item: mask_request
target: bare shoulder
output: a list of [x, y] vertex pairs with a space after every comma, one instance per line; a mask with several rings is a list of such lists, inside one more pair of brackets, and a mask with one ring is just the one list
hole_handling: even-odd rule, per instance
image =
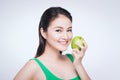
[[15, 80], [32, 80], [33, 77], [37, 70], [37, 68], [36, 64], [34, 60], [29, 60], [29, 61], [25, 63], [25, 64], [21, 69], [16, 75], [14, 79]]

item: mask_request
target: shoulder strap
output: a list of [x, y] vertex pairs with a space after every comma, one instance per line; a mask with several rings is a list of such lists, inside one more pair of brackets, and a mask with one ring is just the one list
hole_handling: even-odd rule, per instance
[[77, 76], [74, 78], [70, 80], [80, 80], [82, 79], [78, 76]]
[[43, 71], [46, 77], [46, 80], [52, 79], [53, 80], [61, 80], [58, 78], [45, 67], [45, 65], [43, 65], [43, 64], [39, 59], [35, 58], [32, 59], [36, 61], [34, 62], [37, 62], [40, 67]]
[[69, 59], [73, 62], [74, 60], [74, 56], [73, 58], [72, 54], [66, 54]]

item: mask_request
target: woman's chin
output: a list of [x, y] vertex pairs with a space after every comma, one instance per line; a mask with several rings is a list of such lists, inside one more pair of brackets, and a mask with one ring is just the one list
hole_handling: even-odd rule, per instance
[[66, 51], [67, 49], [68, 48], [64, 48], [60, 49], [60, 51]]

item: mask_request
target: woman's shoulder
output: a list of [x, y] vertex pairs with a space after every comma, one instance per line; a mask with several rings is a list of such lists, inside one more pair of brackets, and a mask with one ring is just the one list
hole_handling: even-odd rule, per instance
[[36, 73], [38, 73], [38, 67], [34, 60], [32, 59], [28, 61], [25, 63], [25, 64], [17, 74], [14, 79], [15, 80], [20, 80], [18, 79], [23, 80], [29, 80], [33, 79]]
[[72, 63], [74, 60], [74, 58], [72, 54], [70, 53], [65, 54], [65, 55], [68, 59], [69, 57], [69, 59]]
[[21, 70], [23, 69], [23, 70], [27, 71], [28, 69], [33, 72], [35, 71], [37, 67], [35, 61], [32, 59], [31, 59], [27, 61]]
[[28, 68], [34, 71], [36, 70], [37, 66], [34, 60], [33, 59], [29, 59], [31, 60], [27, 61], [24, 67]]

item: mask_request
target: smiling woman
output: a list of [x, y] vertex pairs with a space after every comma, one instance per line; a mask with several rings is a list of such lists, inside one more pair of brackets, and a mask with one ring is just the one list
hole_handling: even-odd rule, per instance
[[[70, 25], [71, 27], [71, 22], [68, 18], [63, 15], [59, 14], [58, 17], [59, 18], [57, 18], [51, 22], [49, 28], [48, 26], [47, 32], [42, 31], [44, 30], [40, 31], [42, 32], [42, 34], [47, 41], [48, 44], [49, 42], [50, 46], [52, 46], [54, 48], [55, 48], [60, 51], [63, 51], [67, 49], [68, 45], [69, 45], [72, 38], [72, 33], [71, 29]], [[47, 43], [46, 45], [46, 47], [49, 46]]]
[[[61, 52], [66, 50], [68, 47], [71, 41], [72, 37], [72, 17], [70, 13], [66, 10], [60, 7], [50, 7], [43, 13], [39, 26], [39, 44], [37, 52], [34, 58], [27, 62], [25, 66], [21, 69], [15, 77], [14, 80], [69, 80], [90, 80], [90, 79], [82, 64], [82, 60], [84, 55], [87, 48], [87, 44], [85, 42], [85, 47], [82, 47], [80, 51], [76, 49], [73, 49], [71, 54], [62, 55]], [[79, 45], [81, 44], [77, 44]], [[78, 46], [80, 47], [82, 46]]]

